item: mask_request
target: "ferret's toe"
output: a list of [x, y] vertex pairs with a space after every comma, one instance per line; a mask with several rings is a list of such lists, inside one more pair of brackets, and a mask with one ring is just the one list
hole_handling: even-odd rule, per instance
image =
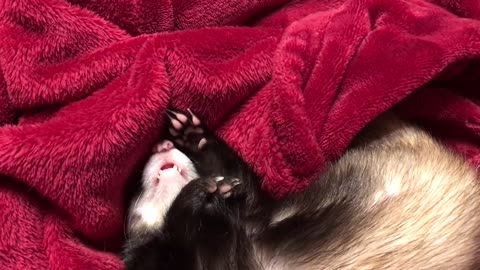
[[195, 126], [199, 126], [201, 123], [201, 122], [198, 117], [194, 114], [192, 112], [190, 109], [187, 109], [188, 113], [189, 111], [191, 123]]

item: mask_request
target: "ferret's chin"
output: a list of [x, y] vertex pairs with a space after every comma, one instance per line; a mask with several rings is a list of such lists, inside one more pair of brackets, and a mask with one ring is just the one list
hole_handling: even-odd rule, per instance
[[154, 153], [150, 158], [145, 167], [142, 179], [142, 189], [129, 211], [128, 226], [128, 230], [130, 234], [148, 233], [160, 228], [163, 224], [166, 213], [173, 201], [185, 185], [190, 181], [198, 177], [197, 173], [190, 159], [177, 149], [173, 148], [165, 149], [163, 145], [169, 142], [164, 141], [156, 147], [161, 150]]

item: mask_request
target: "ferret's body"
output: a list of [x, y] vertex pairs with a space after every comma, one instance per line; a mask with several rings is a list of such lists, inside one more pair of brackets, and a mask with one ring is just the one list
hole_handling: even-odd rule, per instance
[[[420, 129], [391, 118], [379, 118], [360, 133], [345, 154], [321, 173], [319, 179], [306, 189], [279, 201], [270, 200], [259, 188], [260, 178], [223, 142], [204, 129], [194, 116], [187, 121], [184, 114], [174, 112], [171, 131], [176, 144], [193, 162], [200, 177], [185, 185], [168, 210], [164, 210], [161, 225], [131, 232], [131, 244], [127, 245], [125, 261], [128, 269], [257, 269], [261, 270], [314, 269], [478, 269], [480, 221], [480, 193], [477, 173], [460, 157], [450, 152]], [[138, 235], [142, 235], [142, 241], [138, 241]], [[129, 228], [139, 228], [130, 224]]]

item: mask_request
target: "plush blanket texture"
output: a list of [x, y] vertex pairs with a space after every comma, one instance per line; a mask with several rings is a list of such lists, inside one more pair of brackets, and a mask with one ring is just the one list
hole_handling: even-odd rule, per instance
[[263, 0], [251, 1], [229, 0], [0, 0], [0, 269], [90, 269], [122, 269], [122, 263], [115, 254], [123, 235], [124, 193], [127, 182], [132, 179], [154, 142], [163, 136], [165, 108], [170, 104], [179, 109], [190, 108], [247, 160], [263, 178], [263, 188], [276, 198], [306, 187], [327, 162], [339, 157], [355, 134], [378, 114], [390, 108], [426, 127], [438, 138], [454, 150], [464, 155], [475, 167], [480, 164], [480, 0], [334, 0], [312, 1]]

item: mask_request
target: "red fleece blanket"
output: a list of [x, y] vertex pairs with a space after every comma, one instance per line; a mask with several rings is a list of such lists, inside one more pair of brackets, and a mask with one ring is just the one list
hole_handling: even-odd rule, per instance
[[423, 125], [453, 149], [465, 155], [474, 166], [480, 166], [480, 2], [476, 0], [336, 0], [289, 2], [285, 0], [252, 1], [128, 0], [0, 0], [0, 269], [121, 269], [122, 265], [115, 252], [122, 237], [124, 191], [127, 183], [148, 153], [153, 143], [162, 136], [165, 109], [169, 103], [180, 109], [191, 108], [250, 163], [264, 179], [263, 189], [278, 197], [305, 187], [326, 163], [339, 157], [355, 134], [372, 118], [390, 108]]

